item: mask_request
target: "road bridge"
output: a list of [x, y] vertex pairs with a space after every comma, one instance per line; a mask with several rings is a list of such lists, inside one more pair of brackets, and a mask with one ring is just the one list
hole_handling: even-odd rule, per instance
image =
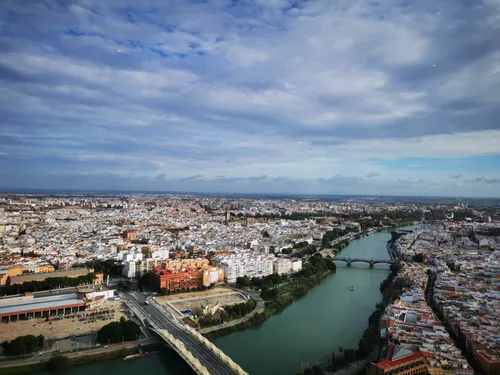
[[195, 330], [175, 319], [166, 308], [152, 299], [148, 300], [150, 304], [146, 306], [146, 298], [142, 295], [138, 293], [132, 293], [130, 294], [123, 294], [126, 298], [125, 302], [132, 311], [140, 319], [147, 322], [148, 327], [155, 332], [164, 340], [168, 343], [170, 347], [180, 355], [197, 374], [202, 375], [249, 375], [219, 349]]
[[361, 262], [369, 264], [370, 268], [373, 268], [375, 264], [380, 264], [378, 263], [386, 264], [390, 264], [394, 263], [394, 261], [389, 259], [373, 259], [353, 258], [343, 258], [337, 257], [332, 260], [337, 261], [341, 261], [346, 262], [347, 266], [351, 266], [353, 262]]
[[385, 228], [378, 231], [380, 232], [384, 232], [389, 233], [394, 232], [403, 234], [412, 233], [416, 230], [406, 229], [392, 228]]

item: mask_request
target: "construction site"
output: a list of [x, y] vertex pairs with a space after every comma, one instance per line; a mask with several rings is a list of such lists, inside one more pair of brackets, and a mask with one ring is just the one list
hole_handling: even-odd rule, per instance
[[167, 307], [175, 317], [182, 317], [192, 315], [196, 317], [200, 317], [205, 315], [212, 314], [220, 310], [224, 306], [234, 305], [246, 302], [248, 298], [243, 293], [227, 288], [216, 288], [214, 289], [201, 292], [179, 294], [162, 297], [157, 297], [156, 300]]

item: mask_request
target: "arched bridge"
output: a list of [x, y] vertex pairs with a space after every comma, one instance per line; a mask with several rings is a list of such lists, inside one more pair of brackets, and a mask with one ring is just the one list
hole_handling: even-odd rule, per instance
[[346, 262], [347, 266], [351, 266], [353, 262], [363, 262], [369, 264], [370, 268], [373, 268], [375, 264], [383, 263], [386, 264], [390, 264], [394, 263], [394, 261], [389, 259], [373, 259], [353, 258], [341, 258], [337, 257], [332, 260], [337, 261], [341, 261]]
[[172, 317], [170, 313], [162, 306], [152, 299], [147, 307], [146, 304], [146, 299], [141, 295], [137, 293], [122, 293], [127, 297], [126, 302], [128, 306], [141, 321], [145, 321], [149, 328], [155, 332], [175, 351], [179, 354], [194, 371], [198, 375], [248, 375], [245, 371], [213, 344], [199, 333], [191, 328], [186, 326]]

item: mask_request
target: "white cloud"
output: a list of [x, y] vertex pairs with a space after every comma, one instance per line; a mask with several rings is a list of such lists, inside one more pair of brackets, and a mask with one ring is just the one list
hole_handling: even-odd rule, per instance
[[[396, 0], [379, 3], [352, 0], [301, 2], [292, 7], [288, 1], [240, 2], [229, 8], [224, 0], [204, 3], [146, 1], [124, 10], [128, 1], [112, 0], [101, 2], [86, 0], [66, 8], [55, 2], [49, 7], [23, 7], [12, 1], [6, 9], [16, 15], [0, 45], [1, 108], [4, 140], [0, 145], [7, 155], [43, 156], [43, 160], [63, 158], [65, 162], [76, 162], [81, 170], [114, 168], [121, 170], [143, 169], [153, 176], [165, 174], [172, 177], [225, 175], [240, 179], [266, 174], [270, 184], [274, 177], [305, 178], [308, 182], [342, 176], [369, 176], [372, 183], [388, 177], [370, 162], [374, 159], [392, 161], [404, 158], [461, 158], [500, 154], [497, 99], [500, 85], [498, 45], [493, 38], [500, 30], [494, 20], [499, 11], [494, 0], [473, 9], [458, 3], [443, 4], [438, 13], [433, 2], [410, 3], [402, 7]], [[428, 181], [425, 165], [413, 169], [414, 175], [391, 177], [393, 181]], [[462, 22], [463, 16], [485, 20], [490, 22]], [[68, 167], [62, 166], [45, 166], [48, 170]]]

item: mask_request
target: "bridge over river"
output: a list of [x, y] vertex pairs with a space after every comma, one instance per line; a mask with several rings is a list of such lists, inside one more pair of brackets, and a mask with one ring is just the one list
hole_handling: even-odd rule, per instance
[[391, 264], [395, 262], [394, 261], [389, 259], [373, 259], [353, 258], [347, 258], [337, 257], [332, 259], [335, 261], [341, 261], [346, 262], [347, 266], [351, 266], [353, 262], [363, 262], [369, 264], [370, 267], [373, 268], [375, 264], [383, 263], [387, 264]]
[[150, 298], [150, 306], [145, 306], [146, 298], [140, 294], [136, 293], [126, 294], [126, 304], [142, 321], [147, 320], [149, 328], [158, 334], [174, 350], [182, 357], [197, 374], [202, 375], [248, 375], [245, 371], [208, 340], [196, 331], [175, 319], [166, 308]]

